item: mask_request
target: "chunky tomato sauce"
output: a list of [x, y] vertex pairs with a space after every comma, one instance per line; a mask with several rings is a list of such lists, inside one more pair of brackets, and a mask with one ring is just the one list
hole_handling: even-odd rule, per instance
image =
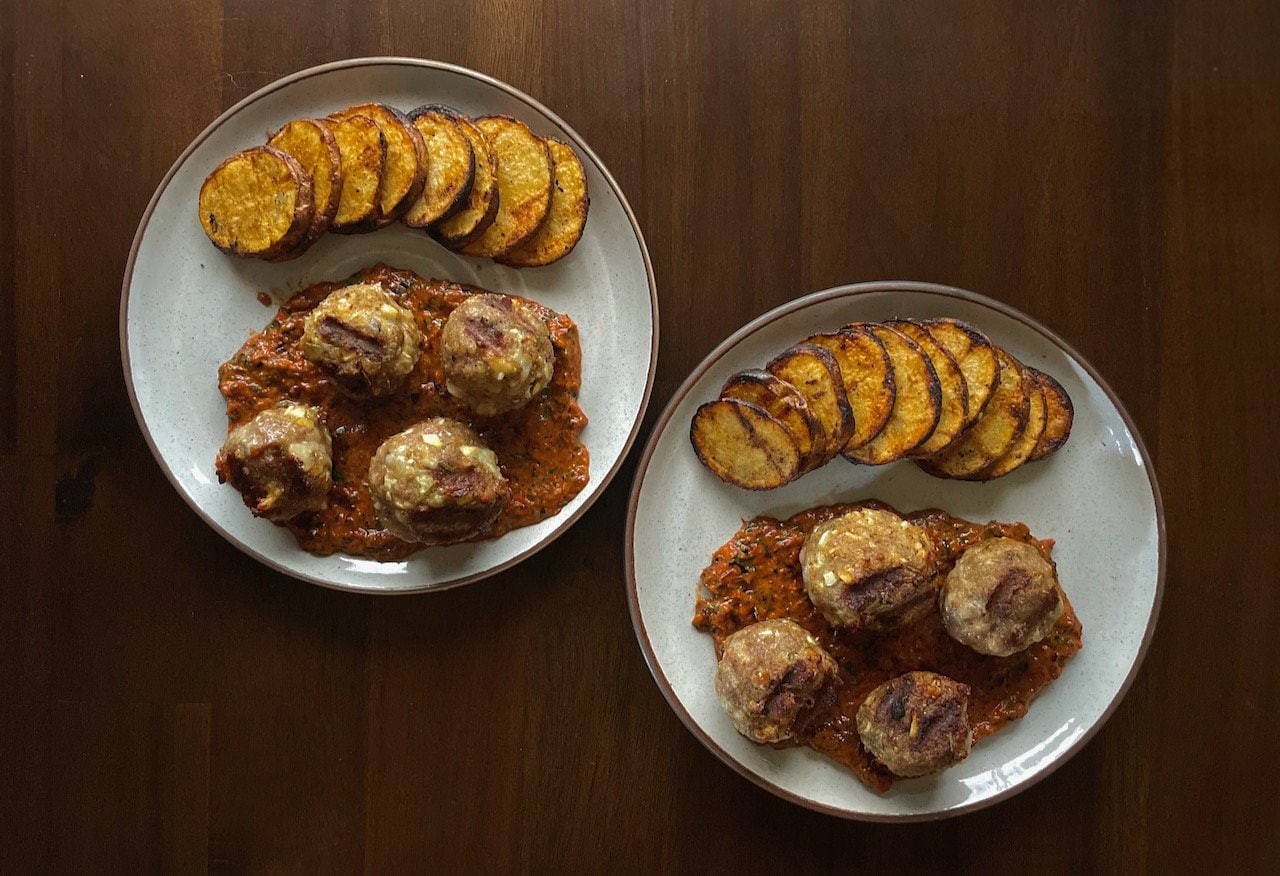
[[[338, 552], [384, 560], [402, 559], [422, 546], [401, 541], [379, 526], [366, 481], [370, 459], [383, 440], [419, 421], [438, 415], [471, 424], [495, 453], [512, 490], [510, 500], [487, 537], [492, 538], [557, 514], [588, 482], [589, 454], [579, 437], [588, 420], [576, 402], [581, 380], [581, 355], [576, 324], [568, 317], [533, 303], [547, 321], [555, 353], [555, 371], [549, 387], [521, 410], [491, 418], [479, 417], [446, 393], [439, 355], [440, 333], [453, 308], [479, 290], [444, 281], [423, 279], [412, 273], [378, 264], [340, 283], [319, 283], [292, 296], [263, 330], [253, 335], [219, 371], [219, 388], [226, 401], [229, 430], [287, 398], [322, 408], [333, 439], [334, 483], [326, 510], [305, 513], [285, 523], [303, 548], [320, 556]], [[388, 397], [359, 401], [343, 394], [323, 370], [302, 356], [298, 345], [306, 315], [335, 289], [356, 282], [379, 283], [412, 312], [423, 335], [422, 356], [401, 390]]]
[[[861, 745], [854, 722], [858, 707], [874, 688], [890, 678], [912, 670], [930, 670], [970, 685], [969, 717], [975, 742], [1025, 714], [1036, 695], [1061, 674], [1064, 664], [1081, 646], [1081, 625], [1063, 592], [1064, 613], [1047, 638], [1021, 652], [1004, 658], [981, 655], [950, 638], [943, 626], [940, 613], [934, 610], [915, 623], [889, 633], [851, 632], [831, 627], [806, 596], [798, 554], [807, 535], [821, 523], [861, 506], [889, 508], [881, 502], [869, 502], [816, 507], [783, 521], [763, 516], [746, 522], [730, 541], [717, 550], [701, 577], [704, 592], [697, 601], [694, 626], [713, 635], [718, 657], [725, 638], [739, 628], [764, 619], [789, 617], [811, 632], [839, 665], [840, 684], [798, 723], [802, 729], [795, 740], [778, 746], [806, 745], [848, 767], [860, 780], [877, 791], [886, 791], [895, 777], [873, 759]], [[1049, 560], [1053, 542], [1033, 538], [1024, 524], [970, 523], [936, 509], [903, 515], [926, 529], [935, 548], [936, 587], [966, 548], [993, 537], [1009, 537], [1032, 544]]]

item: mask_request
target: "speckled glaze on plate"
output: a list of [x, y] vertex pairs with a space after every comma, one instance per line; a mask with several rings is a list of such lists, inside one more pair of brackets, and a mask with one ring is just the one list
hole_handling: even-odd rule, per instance
[[[217, 531], [248, 554], [281, 571], [322, 585], [367, 592], [401, 593], [443, 589], [477, 580], [509, 567], [547, 545], [585, 512], [612, 478], [634, 439], [650, 394], [657, 353], [657, 299], [652, 270], [639, 227], [619, 187], [590, 147], [554, 113], [517, 89], [475, 71], [438, 62], [405, 58], [361, 58], [331, 63], [296, 73], [255, 92], [220, 116], [182, 153], [158, 188], [141, 221], [124, 276], [120, 321], [123, 365], [134, 409], [149, 446], [177, 491]], [[300, 549], [287, 531], [250, 515], [235, 490], [218, 484], [212, 463], [226, 433], [225, 407], [217, 387], [217, 369], [253, 331], [265, 326], [285, 297], [315, 282], [342, 278], [378, 262], [436, 277], [524, 295], [571, 316], [579, 326], [583, 352], [583, 382], [579, 403], [591, 421], [581, 436], [591, 455], [590, 481], [559, 515], [495, 540], [421, 551], [405, 561], [384, 563], [342, 555], [318, 558]], [[508, 114], [526, 123], [535, 133], [568, 141], [583, 161], [593, 204], [581, 241], [568, 257], [547, 267], [519, 270], [454, 254], [430, 240], [423, 232], [396, 224], [366, 235], [328, 234], [298, 259], [276, 264], [224, 255], [211, 246], [196, 218], [196, 197], [205, 175], [227, 155], [264, 141], [264, 132], [296, 118], [316, 117], [372, 100], [406, 109], [439, 102], [473, 115]], [[275, 301], [267, 308], [254, 295], [267, 290]]]
[[[1139, 668], [1156, 621], [1164, 580], [1165, 542], [1163, 510], [1152, 464], [1127, 412], [1094, 369], [1059, 337], [1020, 312], [980, 295], [933, 284], [887, 281], [839, 287], [798, 299], [754, 320], [715, 349], [676, 392], [648, 442], [633, 485], [627, 528], [626, 562], [630, 607], [637, 637], [656, 681], [678, 717], [710, 750], [749, 780], [792, 802], [846, 818], [881, 821], [909, 821], [941, 818], [990, 805], [1033, 784], [1081, 748], [1115, 709]], [[712, 685], [715, 661], [711, 638], [691, 625], [699, 573], [745, 518], [766, 514], [782, 518], [814, 505], [878, 497], [903, 511], [936, 506], [967, 520], [1026, 522], [1037, 537], [1057, 539], [1054, 555], [1062, 582], [1083, 625], [1084, 646], [1023, 717], [976, 745], [965, 762], [936, 776], [898, 781], [887, 794], [875, 794], [840, 765], [806, 748], [779, 750], [753, 744], [737, 734], [717, 702]], [[723, 484], [697, 461], [688, 438], [691, 416], [735, 371], [758, 365], [809, 334], [861, 320], [954, 316], [977, 325], [1019, 359], [1058, 378], [1074, 401], [1075, 421], [1071, 439], [1054, 455], [986, 484], [940, 480], [903, 461], [879, 467], [851, 465], [840, 459], [778, 490], [754, 493]]]

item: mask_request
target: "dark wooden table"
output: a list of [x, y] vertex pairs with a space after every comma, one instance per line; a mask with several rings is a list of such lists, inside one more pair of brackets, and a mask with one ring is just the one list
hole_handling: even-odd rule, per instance
[[[1275, 532], [1280, 424], [1280, 5], [1269, 3], [658, 2], [485, 0], [341, 2], [0, 0], [0, 621], [0, 870], [387, 872], [433, 867], [448, 870], [1011, 870], [1032, 861], [1048, 872], [1262, 871], [1280, 855], [1277, 749], [1280, 575]], [[690, 367], [744, 320], [799, 294], [854, 280], [924, 278], [978, 290], [1027, 311], [1072, 341], [1117, 388], [1156, 458], [1168, 514], [1169, 566], [1163, 614], [1143, 672], [1109, 725], [1067, 766], [1018, 798], [955, 821], [903, 827], [847, 823], [792, 807], [739, 778], [699, 745], [664, 704], [635, 644], [623, 594], [622, 537], [630, 464], [586, 518], [548, 550], [494, 580], [434, 596], [378, 600], [328, 591], [269, 572], [221, 540], [177, 497], [146, 450], [126, 397], [116, 333], [120, 280], [135, 225], [155, 185], [184, 146], [222, 109], [281, 75], [327, 60], [382, 53], [456, 61], [505, 79], [554, 107], [592, 143], [627, 192], [648, 239], [663, 305], [661, 359], [649, 422]]]

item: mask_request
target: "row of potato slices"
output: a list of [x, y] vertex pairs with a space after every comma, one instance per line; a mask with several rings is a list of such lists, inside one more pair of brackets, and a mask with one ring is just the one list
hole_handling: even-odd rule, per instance
[[878, 323], [855, 323], [833, 332], [815, 335], [783, 352], [763, 369], [742, 371], [729, 379], [717, 400], [701, 405], [691, 423], [691, 439], [699, 460], [722, 480], [743, 488], [760, 490], [776, 488], [842, 455], [851, 462], [878, 465], [909, 457], [931, 476], [985, 481], [1052, 454], [1068, 440], [1074, 412], [1067, 393], [1054, 378], [1019, 362], [972, 325], [953, 319], [897, 320]]
[[468, 117], [448, 107], [427, 104], [407, 114], [385, 104], [371, 103], [348, 108], [323, 119], [296, 119], [270, 135], [266, 145], [250, 148], [228, 158], [207, 176], [199, 195], [200, 220], [209, 239], [224, 252], [279, 262], [299, 256], [327, 231], [350, 233], [372, 231], [396, 221], [425, 230], [442, 245], [469, 256], [488, 257], [517, 268], [545, 265], [564, 257], [576, 245], [585, 224], [589, 202], [583, 166], [568, 144], [534, 135], [521, 121], [505, 116]]

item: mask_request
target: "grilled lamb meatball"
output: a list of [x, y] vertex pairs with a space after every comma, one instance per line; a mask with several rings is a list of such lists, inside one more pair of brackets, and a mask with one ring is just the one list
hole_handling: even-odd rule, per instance
[[406, 541], [432, 545], [450, 544], [487, 533], [510, 497], [510, 488], [499, 468], [496, 456], [467, 425], [445, 418], [435, 418], [419, 423], [385, 440], [374, 454], [369, 467], [369, 487], [380, 522], [394, 535]]
[[809, 598], [831, 624], [852, 629], [885, 630], [910, 622], [928, 610], [933, 584], [930, 568], [930, 553], [923, 530], [889, 511], [861, 508], [817, 526], [805, 541], [800, 554], [804, 582]]
[[335, 290], [306, 316], [300, 349], [305, 357], [325, 369], [344, 390], [358, 397], [386, 395], [398, 389], [419, 360], [421, 336], [412, 314], [378, 284], [356, 284]]
[[286, 520], [304, 511], [323, 508], [332, 482], [331, 438], [318, 410], [307, 405], [288, 403], [280, 407], [265, 410], [230, 432], [217, 458], [216, 467], [220, 483], [230, 482], [241, 494], [254, 515], [273, 520]]
[[1031, 544], [1007, 538], [996, 538], [979, 543], [962, 554], [942, 586], [940, 608], [947, 631], [953, 638], [982, 654], [1007, 657], [1046, 637], [1061, 616], [1063, 609], [1053, 566]]
[[803, 628], [790, 619], [775, 619], [758, 622], [737, 631], [726, 638], [715, 676], [715, 689], [723, 708], [738, 731], [754, 741], [766, 743], [782, 741], [791, 737], [798, 714], [813, 704], [820, 691], [834, 679], [837, 667], [834, 661]]
[[552, 377], [554, 353], [547, 324], [526, 302], [498, 294], [477, 294], [467, 299], [450, 314], [441, 334], [441, 358], [448, 391], [477, 413], [487, 417], [521, 408], [546, 387]]
[[903, 777], [917, 777], [938, 772], [964, 760], [970, 751], [971, 733], [967, 711], [970, 688], [947, 677], [926, 671], [915, 671], [893, 678], [875, 688], [859, 708], [856, 719], [859, 736], [865, 748], [894, 774]]

